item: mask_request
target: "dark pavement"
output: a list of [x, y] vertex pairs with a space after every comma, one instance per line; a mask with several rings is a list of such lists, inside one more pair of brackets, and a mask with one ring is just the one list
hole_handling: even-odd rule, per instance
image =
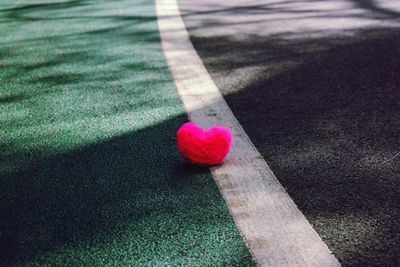
[[232, 110], [279, 180], [328, 246], [344, 266], [400, 266], [400, 156], [393, 158], [400, 150], [400, 1], [346, 0], [258, 1], [233, 0], [224, 4], [220, 1], [180, 0], [180, 6], [193, 43], [216, 84], [220, 89]]

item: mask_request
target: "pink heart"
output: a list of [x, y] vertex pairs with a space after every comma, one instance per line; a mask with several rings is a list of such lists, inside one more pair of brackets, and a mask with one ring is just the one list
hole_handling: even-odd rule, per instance
[[205, 165], [209, 166], [221, 164], [223, 160], [230, 150], [233, 138], [230, 130], [224, 127], [218, 126], [211, 128], [207, 131], [204, 130], [192, 122], [184, 124], [178, 131], [177, 134], [178, 148], [182, 155], [192, 163], [198, 165]]

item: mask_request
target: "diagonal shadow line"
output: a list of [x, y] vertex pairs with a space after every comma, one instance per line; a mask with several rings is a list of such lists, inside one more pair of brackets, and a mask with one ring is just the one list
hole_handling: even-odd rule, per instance
[[377, 4], [375, 0], [349, 0], [357, 6], [361, 8], [377, 14], [380, 15], [393, 18], [398, 18], [400, 17], [400, 13], [396, 11], [389, 9], [381, 7]]
[[[186, 116], [182, 115], [170, 119], [152, 127], [115, 137], [107, 141], [79, 148], [64, 154], [42, 158], [38, 157], [30, 166], [23, 170], [0, 177], [4, 189], [0, 193], [1, 204], [0, 211], [0, 261], [8, 265], [33, 262], [44, 263], [46, 259], [46, 253], [53, 251], [64, 251], [63, 257], [76, 257], [68, 251], [89, 245], [96, 250], [96, 244], [107, 244], [124, 243], [125, 237], [129, 238], [132, 246], [142, 248], [130, 252], [129, 257], [141, 262], [143, 253], [153, 256], [152, 260], [163, 261], [163, 253], [152, 253], [167, 246], [169, 254], [181, 259], [190, 258], [204, 250], [203, 246], [210, 242], [215, 246], [215, 253], [234, 253], [227, 260], [250, 262], [251, 258], [244, 244], [240, 249], [229, 240], [235, 235], [240, 238], [228, 211], [210, 174], [208, 168], [194, 168], [185, 164], [176, 148], [175, 133], [179, 125], [186, 120]], [[213, 243], [215, 238], [223, 238], [224, 242]], [[170, 245], [179, 239], [180, 246]], [[203, 254], [203, 260], [214, 255]], [[107, 257], [107, 253], [99, 258]]]
[[[225, 36], [207, 37], [192, 37], [193, 42], [234, 113], [279, 180], [287, 189], [292, 198], [342, 263], [346, 265], [366, 265], [377, 262], [393, 265], [398, 264], [399, 242], [398, 236], [400, 205], [396, 192], [400, 170], [400, 163], [392, 162], [383, 168], [379, 164], [399, 151], [399, 123], [400, 111], [398, 107], [400, 80], [397, 74], [400, 70], [399, 30], [395, 28], [353, 30], [351, 37], [313, 38], [281, 39], [276, 35], [272, 38], [265, 36], [251, 36], [244, 40], [231, 39]], [[253, 79], [247, 83], [238, 82], [238, 70], [259, 66]], [[360, 233], [371, 233], [374, 237], [359, 243]], [[292, 59], [292, 65], [280, 64]], [[230, 48], [235, 44], [234, 53]]]

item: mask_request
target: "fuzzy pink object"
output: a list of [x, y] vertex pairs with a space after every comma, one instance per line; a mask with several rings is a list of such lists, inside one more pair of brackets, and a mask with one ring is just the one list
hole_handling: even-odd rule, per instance
[[184, 124], [177, 132], [177, 136], [178, 148], [182, 155], [192, 163], [196, 165], [203, 165], [212, 166], [221, 164], [223, 160], [230, 150], [232, 142], [232, 134], [229, 129], [221, 126], [217, 126], [210, 128], [207, 132], [192, 122]]

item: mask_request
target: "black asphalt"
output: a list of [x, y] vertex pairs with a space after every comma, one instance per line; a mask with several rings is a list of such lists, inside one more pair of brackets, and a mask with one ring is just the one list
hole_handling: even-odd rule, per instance
[[400, 266], [400, 156], [394, 158], [400, 151], [400, 1], [348, 0], [278, 0], [247, 1], [243, 0], [221, 1], [213, 0], [180, 0], [180, 6], [193, 43], [216, 84], [223, 93], [230, 107], [279, 180], [328, 246], [344, 266]]

